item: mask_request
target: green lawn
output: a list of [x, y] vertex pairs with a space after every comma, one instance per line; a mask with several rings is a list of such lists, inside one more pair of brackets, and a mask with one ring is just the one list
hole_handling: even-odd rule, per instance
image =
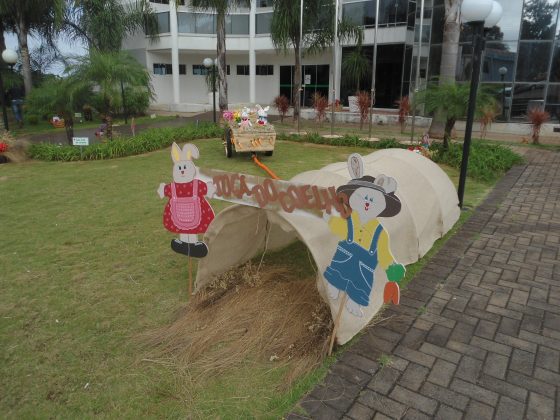
[[[158, 152], [116, 160], [61, 163], [34, 162], [0, 165], [0, 218], [3, 226], [0, 244], [0, 284], [2, 292], [0, 303], [0, 345], [2, 349], [0, 371], [0, 411], [3, 417], [14, 418], [155, 417], [192, 418], [277, 418], [288, 411], [304, 392], [323, 375], [325, 367], [303, 379], [288, 391], [280, 392], [276, 389], [283, 371], [251, 363], [218, 379], [191, 378], [188, 372], [178, 372], [163, 364], [144, 361], [145, 353], [137, 338], [140, 333], [169, 323], [186, 301], [186, 266], [184, 258], [170, 251], [169, 242], [173, 235], [164, 230], [161, 220], [164, 203], [155, 193], [159, 183], [170, 181], [172, 165], [169, 150]], [[371, 150], [279, 142], [273, 157], [262, 159], [281, 177], [287, 179], [299, 172], [343, 160], [352, 152], [370, 153]], [[263, 175], [246, 154], [226, 160], [220, 140], [196, 141], [201, 153], [200, 166]], [[474, 205], [491, 186], [468, 180], [466, 204]], [[221, 202], [214, 202], [215, 210], [225, 207]], [[446, 169], [455, 179], [458, 171]]]

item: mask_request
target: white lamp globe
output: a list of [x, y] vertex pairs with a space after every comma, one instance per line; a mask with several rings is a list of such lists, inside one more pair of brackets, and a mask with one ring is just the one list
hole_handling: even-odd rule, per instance
[[501, 4], [494, 0], [490, 14], [486, 17], [484, 26], [487, 28], [491, 28], [497, 24], [501, 18], [502, 17], [503, 9], [501, 5]]
[[209, 68], [213, 66], [214, 65], [214, 61], [210, 58], [205, 58], [203, 61], [203, 65], [207, 68]]
[[14, 64], [17, 62], [18, 58], [18, 54], [13, 50], [9, 49], [5, 49], [2, 53], [2, 58], [6, 63], [10, 64]]
[[470, 22], [483, 21], [487, 18], [491, 11], [493, 6], [493, 0], [463, 0], [461, 11], [462, 18], [464, 22]]
[[498, 68], [498, 70], [499, 74], [505, 76], [507, 74], [508, 70], [505, 66]]

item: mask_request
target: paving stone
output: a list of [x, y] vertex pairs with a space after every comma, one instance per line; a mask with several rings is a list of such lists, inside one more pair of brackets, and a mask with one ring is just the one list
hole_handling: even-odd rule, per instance
[[399, 345], [395, 350], [395, 354], [409, 361], [409, 362], [413, 362], [422, 365], [426, 367], [431, 368], [435, 360], [433, 356]]
[[395, 418], [401, 418], [406, 410], [406, 406], [392, 399], [386, 397], [373, 391], [369, 390], [364, 390], [358, 399], [358, 402], [366, 406], [374, 409], [390, 417]]
[[539, 367], [535, 367], [534, 377], [536, 378], [547, 383], [555, 386], [560, 387], [560, 375], [557, 373], [546, 370]]
[[472, 338], [475, 329], [475, 325], [472, 325], [461, 322], [458, 322], [452, 332], [449, 338], [450, 341], [454, 341], [464, 343], [469, 343]]
[[471, 340], [470, 344], [477, 347], [499, 354], [510, 357], [512, 350], [513, 349], [509, 346], [479, 337], [474, 336]]
[[359, 403], [355, 403], [346, 414], [349, 417], [355, 420], [369, 420], [373, 418], [374, 412], [372, 409], [366, 406]]
[[460, 394], [441, 386], [436, 385], [429, 382], [425, 382], [420, 391], [422, 394], [437, 401], [442, 402], [445, 404], [463, 411], [466, 407], [468, 403], [469, 399], [466, 397]]
[[452, 332], [452, 329], [448, 328], [438, 325], [432, 325], [434, 326], [430, 329], [425, 341], [432, 344], [442, 347], [444, 347], [448, 340]]
[[554, 371], [555, 372], [559, 372], [560, 364], [560, 352], [557, 350], [551, 349], [545, 346], [539, 346], [536, 359], [536, 365], [546, 370]]
[[500, 325], [498, 329], [498, 331], [504, 334], [512, 336], [517, 336], [519, 331], [520, 325], [521, 323], [517, 320], [512, 319], [505, 317], [501, 319]]
[[530, 392], [527, 414], [527, 418], [532, 419], [554, 419], [554, 400], [534, 392]]
[[476, 328], [474, 333], [475, 335], [486, 339], [493, 340], [497, 329], [499, 324], [485, 320], [481, 320], [478, 324]]
[[384, 414], [377, 412], [379, 413], [376, 413], [373, 419], [374, 420], [392, 420], [392, 418], [384, 415]]
[[458, 342], [452, 341], [447, 342], [447, 348], [462, 354], [471, 356], [480, 360], [484, 360], [486, 356], [487, 352], [486, 350], [466, 344]]
[[532, 377], [527, 376], [515, 371], [511, 370], [507, 373], [507, 382], [518, 386], [530, 391], [536, 392], [547, 396], [551, 398], [554, 398], [555, 391], [554, 387], [552, 387], [547, 383], [539, 379]]
[[340, 359], [341, 362], [349, 365], [371, 375], [375, 374], [379, 367], [377, 362], [365, 357], [355, 353], [349, 351], [344, 353]]
[[411, 390], [416, 391], [418, 390], [430, 372], [429, 368], [413, 363], [409, 363], [409, 364], [399, 380], [399, 384]]
[[391, 367], [385, 367], [379, 371], [371, 380], [368, 384], [367, 387], [379, 393], [384, 395], [388, 394], [393, 387], [400, 375], [399, 371]]
[[460, 411], [450, 407], [443, 404], [441, 404], [436, 414], [435, 419], [438, 420], [461, 420], [464, 414]]
[[498, 332], [496, 335], [495, 340], [496, 342], [500, 343], [526, 351], [530, 352], [535, 353], [537, 349], [537, 344], [527, 341]]
[[525, 418], [524, 414], [525, 412], [525, 404], [510, 398], [506, 396], [501, 396], [496, 412], [496, 420], [521, 420]]
[[526, 397], [528, 393], [526, 389], [516, 386], [504, 381], [500, 380], [489, 375], [481, 374], [480, 379], [476, 382], [481, 387], [489, 389], [499, 394], [508, 396], [517, 400], [517, 401], [524, 402]]
[[343, 415], [341, 413], [330, 406], [321, 401], [314, 399], [306, 399], [299, 404], [312, 419], [338, 420]]
[[352, 404], [360, 392], [361, 387], [351, 383], [340, 377], [329, 374], [325, 379], [324, 383], [316, 387], [309, 395], [309, 399], [319, 401], [325, 403], [340, 412], [345, 412]]
[[412, 327], [403, 338], [400, 342], [400, 346], [401, 345], [410, 349], [417, 350], [422, 344], [425, 340], [427, 333], [426, 331]]
[[543, 324], [543, 320], [542, 317], [539, 317], [525, 314], [523, 318], [521, 325], [521, 329], [522, 329], [533, 332], [540, 332]]
[[406, 412], [404, 418], [403, 416], [403, 420], [431, 420], [433, 417], [427, 415], [422, 413], [417, 410], [409, 408]]
[[447, 361], [457, 364], [461, 358], [461, 354], [439, 346], [428, 343], [424, 343], [419, 350], [422, 352]]
[[390, 395], [391, 398], [400, 402], [406, 405], [417, 409], [427, 414], [433, 415], [435, 413], [437, 406], [437, 401], [430, 398], [425, 397], [420, 394], [416, 392], [410, 391], [398, 385], [393, 389]]
[[495, 353], [490, 352], [488, 355], [484, 365], [484, 373], [495, 377], [501, 379], [505, 379], [509, 360], [509, 358]]
[[511, 369], [529, 376], [532, 376], [534, 368], [535, 362], [535, 354], [533, 353], [517, 349], [514, 349], [510, 364], [510, 369]]
[[428, 381], [446, 388], [449, 384], [457, 367], [458, 366], [454, 364], [441, 359], [437, 359], [428, 377]]
[[473, 400], [471, 400], [467, 409], [465, 417], [465, 420], [484, 420], [486, 419], [491, 420], [493, 416], [494, 409], [490, 406], [484, 404]]
[[450, 388], [455, 391], [460, 393], [466, 396], [489, 405], [491, 406], [495, 406], [498, 400], [498, 394], [494, 392], [484, 388], [472, 383], [464, 381], [458, 378], [454, 378], [452, 382]]
[[337, 363], [331, 367], [331, 372], [332, 372], [350, 382], [359, 385], [361, 389], [366, 383], [370, 381], [371, 375], [348, 365], [344, 363]]

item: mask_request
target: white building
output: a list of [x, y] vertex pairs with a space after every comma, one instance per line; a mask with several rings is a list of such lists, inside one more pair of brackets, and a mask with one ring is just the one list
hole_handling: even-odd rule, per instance
[[[122, 48], [128, 51], [152, 73], [152, 80], [156, 96], [151, 108], [172, 111], [193, 111], [208, 109], [210, 103], [203, 62], [205, 57], [216, 58], [215, 15], [195, 10], [187, 4], [175, 7], [175, 0], [150, 0], [157, 14], [160, 34], [158, 40], [153, 41], [141, 33], [127, 39]], [[269, 36], [272, 13], [271, 0], [248, 0], [249, 7], [241, 7], [228, 14], [226, 42], [228, 73], [228, 98], [230, 104], [251, 103], [269, 104], [280, 93], [290, 97], [294, 60], [293, 53], [284, 54], [275, 50]], [[415, 25], [418, 38], [420, 9], [417, 13], [416, 1], [402, 0], [379, 0], [379, 15], [377, 73], [377, 107], [395, 107], [394, 102], [402, 95], [407, 95], [414, 76], [416, 54], [413, 50]], [[341, 62], [350, 45], [338, 46], [336, 69], [333, 65], [333, 47], [320, 54], [303, 58], [304, 89], [303, 104], [309, 105], [311, 96], [316, 90], [332, 99], [333, 79], [336, 79], [336, 96], [345, 102], [349, 93], [355, 90], [354, 86], [348, 86], [341, 74]], [[339, 16], [344, 16], [365, 27], [364, 55], [373, 56], [375, 12], [375, 1], [339, 0]], [[426, 77], [429, 43], [432, 0], [426, 0], [422, 55], [420, 76]], [[370, 90], [371, 75], [360, 82], [361, 89]]]

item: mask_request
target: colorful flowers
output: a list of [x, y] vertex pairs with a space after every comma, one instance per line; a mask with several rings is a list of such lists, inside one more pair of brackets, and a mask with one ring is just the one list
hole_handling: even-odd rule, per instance
[[4, 142], [0, 142], [0, 153], [3, 153], [7, 151], [8, 149], [8, 144]]
[[234, 117], [234, 115], [231, 111], [227, 110], [223, 112], [223, 116], [224, 120], [228, 121], [232, 121]]

